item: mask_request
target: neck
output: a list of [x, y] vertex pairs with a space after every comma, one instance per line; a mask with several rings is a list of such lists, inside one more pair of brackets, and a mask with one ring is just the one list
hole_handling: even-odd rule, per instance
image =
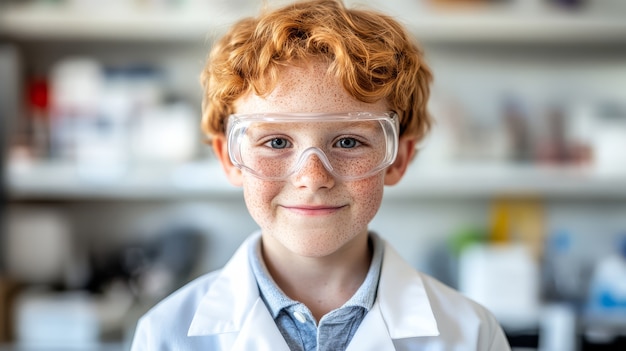
[[331, 255], [323, 257], [307, 257], [292, 255], [275, 254], [264, 245], [262, 247], [262, 253], [263, 259], [271, 276], [282, 291], [289, 297], [306, 305], [318, 322], [327, 313], [340, 307], [352, 297], [364, 281], [370, 266], [372, 255], [372, 251], [368, 243], [368, 238], [366, 233]]

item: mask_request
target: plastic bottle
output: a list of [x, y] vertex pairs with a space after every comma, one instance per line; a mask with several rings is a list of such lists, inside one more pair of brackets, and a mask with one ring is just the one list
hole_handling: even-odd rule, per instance
[[588, 302], [588, 307], [591, 313], [611, 317], [616, 317], [623, 320], [626, 325], [626, 233], [620, 237], [617, 252], [604, 258], [599, 261], [594, 270], [590, 286], [590, 292]]

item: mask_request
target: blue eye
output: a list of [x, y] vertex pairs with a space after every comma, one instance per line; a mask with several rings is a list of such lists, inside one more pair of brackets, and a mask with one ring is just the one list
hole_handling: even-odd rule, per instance
[[275, 138], [269, 141], [269, 146], [272, 148], [277, 149], [281, 149], [285, 148], [289, 146], [289, 142], [285, 139], [281, 138]]
[[358, 146], [359, 142], [356, 139], [352, 138], [343, 138], [338, 141], [337, 144], [340, 148], [353, 148], [357, 146]]

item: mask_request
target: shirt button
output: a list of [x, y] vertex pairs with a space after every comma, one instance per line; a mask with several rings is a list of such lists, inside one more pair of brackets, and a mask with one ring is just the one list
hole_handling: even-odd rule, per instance
[[306, 321], [306, 316], [300, 312], [298, 311], [294, 311], [296, 312], [293, 312], [294, 317], [301, 323], [305, 323]]

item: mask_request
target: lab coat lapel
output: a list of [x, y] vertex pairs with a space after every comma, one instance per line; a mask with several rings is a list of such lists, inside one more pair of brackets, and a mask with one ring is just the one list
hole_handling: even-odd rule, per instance
[[378, 291], [377, 299], [384, 324], [387, 326], [389, 335], [392, 339], [402, 339], [407, 338], [439, 335], [439, 331], [421, 275], [405, 261], [401, 257], [390, 245], [386, 243]]
[[287, 344], [266, 307], [263, 301], [259, 298], [250, 312], [233, 346], [232, 351], [247, 351], [251, 350], [264, 351], [290, 351]]
[[384, 320], [383, 319], [378, 303], [375, 303], [370, 311], [366, 315], [345, 351], [360, 351], [365, 350], [388, 351], [396, 351]]
[[253, 274], [249, 266], [248, 255], [248, 246], [253, 243], [256, 236], [252, 236], [244, 242], [224, 267], [203, 297], [196, 311], [188, 332], [188, 336], [197, 336], [238, 332], [243, 324], [248, 313], [259, 298], [258, 288]]
[[352, 339], [346, 351], [357, 351], [366, 350], [389, 351], [395, 350], [394, 340], [440, 335], [437, 324], [420, 274], [406, 263], [390, 245], [386, 244], [377, 298], [375, 303], [366, 315]]
[[[249, 264], [249, 246], [255, 244], [258, 240], [258, 233], [245, 241], [225, 266], [200, 302], [188, 331], [188, 336], [212, 336], [221, 340], [224, 348], [241, 351], [246, 350], [253, 350], [289, 351], [288, 347], [259, 294], [255, 278]], [[228, 346], [232, 342], [232, 348]]]

